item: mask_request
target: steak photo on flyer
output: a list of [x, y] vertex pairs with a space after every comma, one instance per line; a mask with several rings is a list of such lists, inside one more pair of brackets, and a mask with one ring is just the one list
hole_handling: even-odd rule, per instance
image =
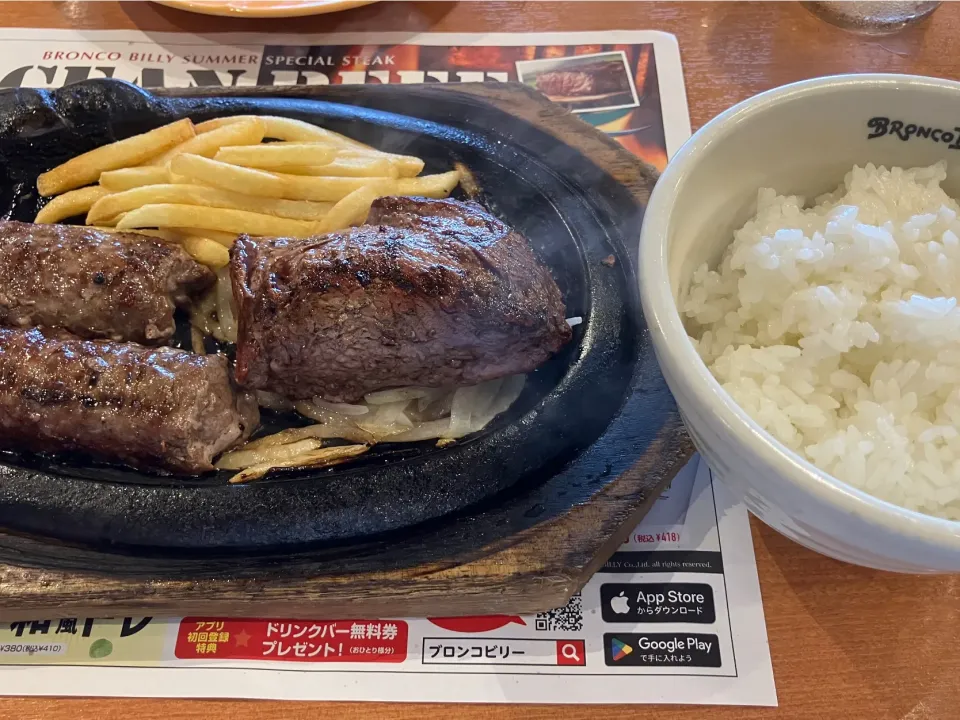
[[628, 88], [626, 71], [621, 62], [597, 61], [580, 67], [576, 69], [548, 71], [536, 76], [536, 88], [548, 96], [579, 97], [615, 92], [625, 92]]
[[518, 76], [522, 82], [544, 94], [554, 102], [579, 112], [634, 107], [639, 104], [634, 82], [628, 67], [625, 55], [621, 50], [596, 54], [516, 62]]

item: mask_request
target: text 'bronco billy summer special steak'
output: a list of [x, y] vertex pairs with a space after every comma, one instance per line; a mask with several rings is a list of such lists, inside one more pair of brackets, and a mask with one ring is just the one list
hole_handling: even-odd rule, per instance
[[[38, 177], [40, 195], [55, 196], [38, 214], [37, 222], [58, 222], [86, 213], [87, 227], [9, 222], [0, 224], [0, 345], [0, 448], [36, 452], [74, 452], [147, 470], [197, 474], [216, 468], [238, 471], [234, 483], [261, 477], [274, 468], [322, 467], [348, 461], [376, 443], [436, 440], [440, 446], [481, 429], [519, 397], [525, 377], [566, 344], [580, 318], [567, 319], [560, 289], [523, 237], [477, 204], [449, 199], [466, 169], [421, 177], [425, 162], [416, 157], [382, 152], [314, 125], [283, 117], [234, 116], [195, 124], [186, 119], [82, 154]], [[260, 423], [258, 405], [269, 412], [299, 414], [297, 426], [245, 442]], [[176, 308], [190, 315], [192, 350], [149, 346], [174, 342]]]

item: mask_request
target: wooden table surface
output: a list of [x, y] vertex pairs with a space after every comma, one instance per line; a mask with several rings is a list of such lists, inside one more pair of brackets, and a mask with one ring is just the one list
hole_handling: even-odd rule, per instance
[[[181, 720], [201, 718], [321, 720], [365, 718], [521, 718], [525, 720], [607, 718], [629, 712], [653, 720], [708, 717], [712, 720], [838, 718], [925, 720], [960, 718], [960, 578], [930, 578], [892, 575], [857, 568], [814, 555], [754, 521], [755, 546], [780, 705], [779, 709], [667, 707], [620, 708], [580, 706], [460, 706], [342, 703], [286, 703], [233, 701], [1, 699], [0, 717], [27, 720], [104, 720], [135, 717], [139, 720]], [[145, 3], [81, 2], [54, 3], [0, 3], [0, 22], [6, 26], [201, 32], [230, 31], [313, 33], [335, 31], [528, 31], [660, 29], [678, 36], [694, 129], [729, 106], [760, 91], [802, 78], [854, 71], [905, 72], [960, 79], [960, 59], [954, 44], [960, 27], [960, 4], [945, 3], [927, 23], [893, 37], [872, 39], [849, 35], [814, 18], [797, 3], [546, 3], [382, 3], [331, 16], [269, 21], [201, 17]]]

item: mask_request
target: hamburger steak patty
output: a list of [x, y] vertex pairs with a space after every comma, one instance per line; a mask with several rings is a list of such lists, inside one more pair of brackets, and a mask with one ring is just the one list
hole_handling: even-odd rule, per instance
[[231, 275], [238, 306], [239, 327], [235, 375], [240, 386], [273, 391], [294, 399], [321, 397], [332, 402], [353, 402], [372, 391], [409, 385], [436, 387], [472, 384], [537, 368], [571, 338], [560, 291], [547, 269], [537, 261], [526, 239], [475, 203], [389, 196], [375, 201], [364, 226], [308, 239], [253, 240], [242, 235], [231, 250]]
[[64, 328], [81, 337], [133, 341], [146, 344], [160, 344], [174, 335], [174, 307], [188, 305], [192, 296], [213, 284], [215, 277], [210, 270], [194, 261], [182, 248], [151, 237], [133, 233], [109, 233], [81, 226], [33, 224], [0, 220], [0, 325], [11, 327], [47, 326]]
[[260, 421], [256, 402], [251, 396], [236, 393], [229, 378], [226, 358], [218, 355], [202, 356], [171, 348], [146, 348], [135, 344], [80, 340], [62, 331], [0, 329], [0, 449], [40, 452], [78, 451], [97, 458], [146, 469], [159, 467], [179, 472], [198, 473], [213, 469], [212, 460], [221, 452], [247, 438]]

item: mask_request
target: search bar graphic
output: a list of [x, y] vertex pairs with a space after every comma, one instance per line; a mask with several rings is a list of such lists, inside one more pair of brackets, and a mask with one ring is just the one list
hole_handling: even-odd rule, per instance
[[422, 664], [507, 666], [586, 666], [585, 642], [581, 639], [560, 640], [546, 639], [479, 637], [470, 638], [444, 637], [428, 637], [423, 640]]

